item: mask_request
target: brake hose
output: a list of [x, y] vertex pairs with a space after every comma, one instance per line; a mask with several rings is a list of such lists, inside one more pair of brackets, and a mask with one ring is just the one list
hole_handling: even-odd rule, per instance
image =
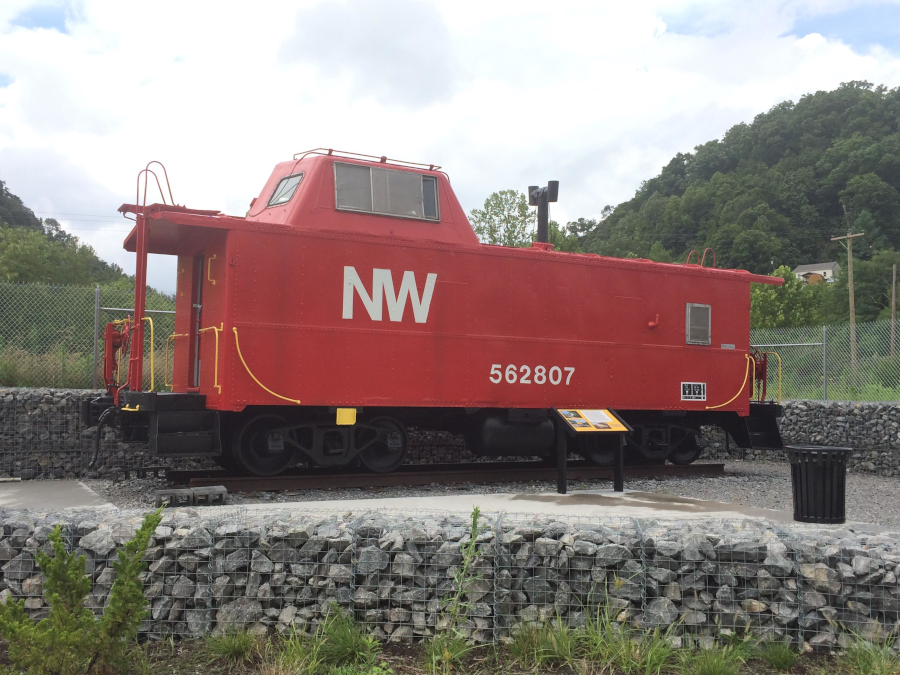
[[109, 407], [102, 412], [98, 420], [97, 433], [94, 442], [94, 449], [92, 457], [87, 467], [89, 470], [93, 469], [98, 459], [102, 434], [102, 430], [107, 421], [108, 418], [115, 415], [118, 409], [115, 407]]

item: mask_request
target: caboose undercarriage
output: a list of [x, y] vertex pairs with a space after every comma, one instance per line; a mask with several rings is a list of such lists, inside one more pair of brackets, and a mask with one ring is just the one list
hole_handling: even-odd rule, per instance
[[[234, 473], [272, 477], [297, 464], [321, 467], [361, 466], [378, 474], [393, 471], [402, 464], [410, 444], [410, 429], [445, 431], [463, 436], [470, 451], [480, 457], [555, 457], [556, 432], [550, 409], [377, 408], [354, 409], [357, 416], [353, 424], [336, 424], [336, 407], [251, 406], [240, 412], [208, 410], [203, 395], [147, 392], [121, 392], [121, 408], [114, 407], [108, 395], [84, 403], [82, 414], [86, 426], [96, 425], [103, 410], [118, 410], [114, 424], [127, 442], [147, 442], [154, 456], [175, 458], [208, 457]], [[738, 447], [780, 449], [782, 442], [776, 420], [781, 414], [781, 406], [773, 403], [753, 403], [748, 418], [732, 412], [657, 411], [635, 410], [618, 412], [635, 430], [626, 440], [626, 462], [688, 464], [697, 460], [703, 450], [697, 439], [702, 426], [716, 426], [730, 435]], [[595, 434], [575, 438], [568, 449], [599, 466], [613, 466], [618, 437]]]

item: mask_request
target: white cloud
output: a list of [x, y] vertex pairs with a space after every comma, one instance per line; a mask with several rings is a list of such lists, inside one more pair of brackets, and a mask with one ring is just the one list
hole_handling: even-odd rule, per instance
[[358, 98], [373, 98], [385, 106], [404, 105], [418, 106], [450, 99], [456, 89], [459, 73], [449, 30], [435, 6], [420, 0], [384, 0], [374, 3], [369, 0], [347, 0], [343, 2], [327, 1], [296, 13], [294, 32], [280, 46], [280, 56], [288, 64], [298, 62], [309, 64], [324, 77], [346, 77], [344, 85]]
[[[8, 24], [29, 2], [0, 6], [0, 71], [14, 80], [0, 91], [0, 176], [34, 208], [116, 221], [118, 201], [131, 201], [136, 173], [152, 158], [166, 163], [177, 202], [242, 215], [275, 164], [306, 148], [325, 146], [443, 164], [465, 209], [477, 207], [491, 191], [561, 179], [560, 202], [552, 207], [555, 219], [598, 216], [603, 206], [630, 198], [642, 180], [652, 177], [676, 152], [687, 151], [784, 100], [859, 78], [896, 87], [900, 82], [900, 58], [885, 48], [858, 53], [841, 42], [817, 34], [789, 36], [795, 18], [857, 5], [851, 1], [678, 2], [672, 1], [621, 3], [456, 0], [436, 3], [420, 0], [290, 2], [157, 2], [152, 12], [114, 0], [80, 0], [67, 11], [66, 32], [26, 29]], [[97, 229], [110, 223], [59, 219], [111, 261], [133, 270], [132, 256], [121, 251], [122, 230]], [[172, 291], [172, 268], [153, 263], [150, 282]]]

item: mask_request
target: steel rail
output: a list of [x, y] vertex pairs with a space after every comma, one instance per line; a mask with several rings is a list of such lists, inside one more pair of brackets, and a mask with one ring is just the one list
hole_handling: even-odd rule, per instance
[[[188, 484], [192, 487], [223, 486], [231, 493], [238, 492], [327, 489], [340, 488], [371, 488], [401, 486], [448, 485], [461, 483], [480, 484], [535, 481], [556, 481], [556, 468], [537, 462], [516, 462], [512, 463], [483, 463], [428, 465], [403, 465], [395, 472], [384, 474], [365, 472], [317, 468], [302, 469], [275, 477], [234, 476], [223, 470], [195, 471], [166, 471], [166, 479], [171, 484]], [[634, 465], [624, 467], [624, 477], [631, 478], [701, 476], [724, 476], [724, 464], [692, 464], [687, 466], [669, 465]], [[572, 462], [568, 468], [568, 478], [572, 480], [612, 480], [613, 468], [599, 467], [581, 462]]]

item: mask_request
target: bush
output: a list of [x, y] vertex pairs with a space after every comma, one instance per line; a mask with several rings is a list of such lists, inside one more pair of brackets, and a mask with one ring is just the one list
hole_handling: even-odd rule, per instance
[[9, 658], [17, 669], [35, 675], [109, 675], [122, 672], [129, 655], [128, 651], [147, 612], [142, 585], [138, 578], [145, 566], [142, 559], [150, 538], [162, 517], [158, 511], [147, 515], [133, 539], [117, 552], [118, 560], [111, 565], [118, 575], [111, 589], [109, 603], [99, 620], [83, 603], [91, 589], [91, 579], [85, 574], [85, 557], [66, 552], [58, 525], [49, 536], [54, 552], [52, 557], [42, 552], [36, 554], [37, 563], [44, 577], [45, 595], [50, 608], [48, 617], [36, 623], [25, 613], [24, 600], [0, 605], [0, 635], [8, 644]]

